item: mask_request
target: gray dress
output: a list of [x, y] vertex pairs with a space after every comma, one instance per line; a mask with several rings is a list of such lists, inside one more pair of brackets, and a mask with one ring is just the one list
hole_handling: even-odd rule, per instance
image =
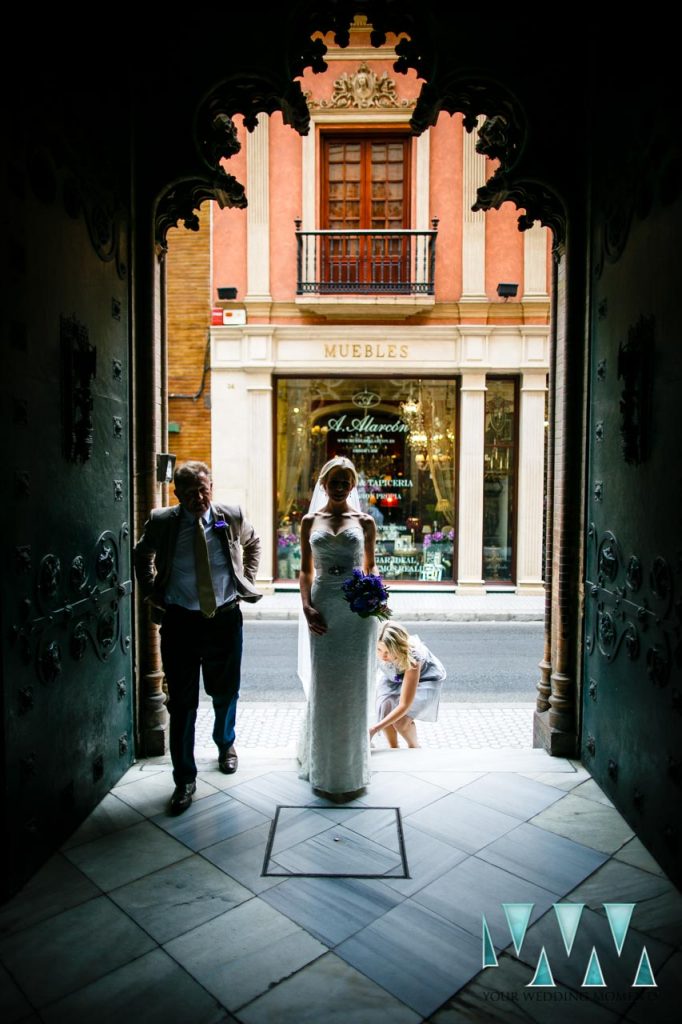
[[[414, 700], [407, 714], [409, 718], [432, 722], [437, 720], [438, 710], [443, 681], [446, 677], [446, 671], [440, 660], [423, 643], [417, 635], [412, 635], [409, 640], [410, 659], [420, 665], [419, 680]], [[377, 722], [396, 708], [398, 704], [404, 676], [404, 672], [396, 672], [396, 666], [391, 662], [378, 661], [376, 703]]]
[[311, 592], [312, 605], [322, 614], [328, 631], [320, 636], [310, 634], [311, 671], [309, 696], [299, 745], [300, 777], [308, 779], [313, 787], [331, 793], [354, 792], [369, 784], [369, 719], [376, 652], [377, 621], [373, 618], [364, 619], [352, 611], [342, 592], [342, 584], [355, 567], [363, 566], [364, 534], [361, 525], [352, 525], [336, 535], [324, 530], [311, 530], [310, 541], [316, 573]]

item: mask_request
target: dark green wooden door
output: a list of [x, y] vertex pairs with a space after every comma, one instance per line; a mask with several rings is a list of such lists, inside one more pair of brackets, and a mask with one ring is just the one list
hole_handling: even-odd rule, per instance
[[[78, 138], [73, 124], [52, 126], [65, 146], [35, 149], [29, 140], [17, 142], [11, 173], [13, 194], [9, 233], [9, 293], [5, 310], [6, 361], [2, 384], [2, 418], [4, 438], [10, 441], [5, 469], [6, 494], [2, 505], [3, 571], [1, 622], [5, 643], [2, 666], [5, 845], [11, 862], [5, 881], [10, 890], [20, 884], [104, 796], [133, 759], [130, 543], [129, 337], [126, 203], [120, 187], [126, 180], [111, 161], [100, 161], [94, 124], [91, 134]], [[74, 139], [83, 149], [69, 151]]]
[[682, 857], [681, 811], [682, 757], [680, 748], [682, 717], [682, 561], [679, 530], [682, 503], [679, 333], [673, 327], [679, 319], [679, 295], [669, 288], [671, 266], [679, 265], [679, 240], [682, 235], [682, 205], [677, 177], [677, 196], [665, 179], [666, 164], [648, 159], [646, 145], [640, 156], [610, 163], [615, 178], [602, 184], [593, 237], [594, 287], [591, 330], [589, 474], [582, 752], [586, 766], [669, 874], [680, 882]]

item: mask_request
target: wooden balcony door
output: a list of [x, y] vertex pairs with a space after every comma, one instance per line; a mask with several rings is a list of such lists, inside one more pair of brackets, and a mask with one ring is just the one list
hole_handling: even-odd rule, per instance
[[409, 291], [410, 240], [408, 235], [381, 236], [357, 234], [363, 230], [374, 231], [388, 229], [403, 231], [409, 227], [409, 137], [396, 135], [374, 136], [352, 136], [332, 134], [323, 137], [322, 227], [340, 234], [322, 237], [320, 253], [323, 289], [329, 291], [364, 292]]

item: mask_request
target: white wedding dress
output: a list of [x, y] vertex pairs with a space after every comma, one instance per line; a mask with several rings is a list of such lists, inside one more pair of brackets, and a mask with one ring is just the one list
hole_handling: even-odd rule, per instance
[[364, 535], [361, 525], [352, 525], [336, 535], [326, 530], [312, 529], [310, 539], [316, 575], [312, 585], [311, 604], [322, 614], [328, 630], [322, 636], [310, 635], [311, 672], [307, 707], [299, 745], [300, 777], [309, 780], [313, 788], [332, 793], [348, 793], [361, 789], [369, 783], [369, 714], [374, 695], [377, 625], [376, 618], [364, 619], [351, 611], [343, 593], [342, 584], [355, 568], [363, 565]]

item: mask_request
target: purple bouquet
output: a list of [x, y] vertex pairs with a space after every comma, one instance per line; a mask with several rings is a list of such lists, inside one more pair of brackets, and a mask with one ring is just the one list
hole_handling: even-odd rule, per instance
[[343, 582], [342, 587], [345, 599], [349, 602], [352, 611], [364, 618], [373, 616], [381, 620], [389, 619], [392, 613], [387, 604], [388, 596], [388, 589], [379, 575], [367, 574], [356, 568], [352, 571], [352, 575]]

